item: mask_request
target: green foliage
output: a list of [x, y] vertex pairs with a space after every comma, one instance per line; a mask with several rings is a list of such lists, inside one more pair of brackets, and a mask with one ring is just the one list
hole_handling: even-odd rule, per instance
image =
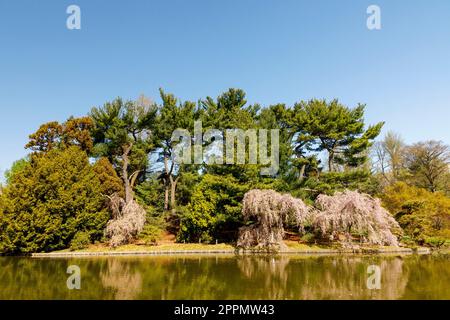
[[400, 225], [404, 230], [407, 236], [420, 244], [437, 242], [426, 239], [435, 238], [450, 239], [450, 198], [444, 194], [437, 192], [433, 193], [423, 189], [407, 185], [407, 183], [399, 182], [391, 186], [387, 187], [382, 196], [384, 206], [393, 214], [394, 214]]
[[378, 181], [372, 177], [369, 171], [362, 169], [354, 170], [340, 172], [326, 172], [321, 174], [320, 177], [314, 177], [306, 180], [303, 186], [311, 190], [310, 194], [332, 194], [337, 191], [342, 191], [347, 189], [352, 190], [358, 190], [364, 193], [373, 194], [377, 193], [379, 190]]
[[414, 239], [407, 235], [403, 235], [400, 239], [400, 242], [408, 246], [409, 247], [413, 247], [417, 246], [417, 244]]
[[66, 146], [78, 146], [89, 154], [93, 147], [93, 139], [90, 132], [94, 126], [93, 120], [87, 116], [86, 117], [78, 118], [71, 117], [63, 124], [62, 139], [62, 143]]
[[442, 248], [442, 247], [447, 244], [445, 243], [449, 240], [444, 238], [438, 237], [429, 237], [425, 239], [425, 244], [431, 247], [438, 249]]
[[4, 191], [4, 208], [0, 220], [0, 252], [22, 253], [48, 251], [67, 248], [77, 232], [82, 231], [87, 232], [92, 240], [100, 239], [109, 216], [108, 212], [104, 207], [104, 199], [100, 192], [101, 188], [100, 182], [88, 160], [87, 154], [78, 147], [73, 146], [63, 150], [53, 149], [46, 154], [32, 157], [30, 164], [12, 177], [12, 182]]
[[196, 171], [189, 172], [184, 172], [180, 178], [179, 185], [177, 189], [178, 201], [178, 206], [185, 206], [191, 202], [192, 196], [196, 186], [202, 179], [202, 176]]
[[30, 161], [29, 157], [24, 157], [26, 158], [23, 158], [14, 162], [9, 170], [8, 169], [5, 173], [6, 184], [8, 185], [12, 182], [12, 178], [19, 172], [23, 170], [28, 165]]
[[257, 118], [257, 123], [259, 128], [268, 129], [279, 129], [279, 152], [280, 156], [279, 163], [279, 173], [278, 177], [287, 176], [292, 174], [294, 167], [299, 171], [294, 173], [294, 174], [298, 180], [299, 175], [304, 175], [304, 173], [300, 173], [302, 165], [295, 163], [296, 159], [292, 160], [295, 150], [292, 146], [292, 140], [295, 134], [295, 130], [291, 126], [291, 120], [293, 116], [293, 111], [283, 104], [276, 104], [262, 109]]
[[78, 232], [77, 232], [74, 237], [71, 241], [70, 244], [70, 248], [72, 251], [84, 249], [88, 247], [91, 242], [90, 238], [89, 233], [82, 231]]
[[316, 238], [316, 235], [314, 233], [308, 232], [306, 233], [301, 237], [301, 241], [307, 243], [311, 243], [315, 242]]
[[[450, 239], [448, 147], [438, 142], [421, 143], [406, 147], [398, 136], [390, 133], [376, 151], [383, 158], [378, 175], [372, 174], [367, 165], [368, 151], [383, 126], [382, 122], [366, 128], [364, 120], [364, 104], [352, 109], [336, 101], [312, 100], [295, 104], [292, 108], [283, 104], [276, 104], [263, 108], [259, 104], [248, 105], [245, 92], [239, 89], [230, 89], [215, 98], [207, 97], [197, 103], [182, 101], [160, 89], [162, 103], [158, 105], [143, 97], [135, 101], [124, 101], [119, 98], [91, 111], [89, 117], [69, 118], [65, 123], [51, 122], [44, 124], [32, 135], [26, 147], [33, 152], [30, 157], [17, 161], [6, 174], [7, 186], [0, 194], [0, 251], [9, 252], [49, 251], [68, 247], [79, 248], [102, 237], [104, 227], [110, 216], [107, 209], [108, 197], [114, 194], [126, 199], [136, 199], [148, 214], [145, 226], [139, 237], [147, 243], [156, 243], [164, 231], [177, 234], [177, 241], [197, 242], [234, 241], [242, 223], [241, 204], [244, 193], [251, 189], [271, 189], [301, 198], [305, 203], [312, 204], [319, 194], [331, 194], [348, 189], [374, 195], [382, 195], [386, 207], [394, 214], [406, 232], [403, 241], [407, 243], [421, 243], [436, 247], [440, 246], [443, 239]], [[279, 129], [280, 168], [278, 173], [269, 177], [260, 175], [261, 165], [240, 165], [174, 164], [173, 159], [173, 148], [178, 141], [171, 141], [174, 129], [187, 129], [192, 133], [195, 120], [202, 120], [203, 131], [212, 128], [222, 131], [229, 129]], [[389, 185], [398, 180], [434, 191], [440, 190], [447, 191], [447, 197], [441, 193], [433, 193], [401, 183]], [[89, 164], [88, 155], [98, 159], [93, 165]], [[323, 164], [324, 155], [328, 155], [327, 164]]]
[[177, 241], [197, 242], [199, 239], [203, 241], [221, 240], [226, 240], [235, 239], [238, 226], [241, 224], [241, 201], [245, 192], [249, 189], [248, 185], [242, 184], [235, 178], [231, 175], [225, 176], [221, 176], [205, 174], [200, 182], [194, 189], [191, 201], [184, 209], [181, 219], [180, 230], [177, 236]]
[[219, 129], [232, 129], [237, 128], [244, 129], [255, 128], [255, 118], [260, 106], [254, 105], [246, 106], [247, 102], [244, 90], [232, 88], [222, 94], [215, 100], [213, 98], [209, 97], [201, 101], [201, 105], [202, 109], [201, 118], [204, 127]]
[[[203, 122], [203, 129], [212, 128], [222, 131], [225, 135], [225, 130], [230, 129], [240, 129], [245, 130], [259, 128], [256, 121], [259, 105], [252, 105], [246, 106], [247, 102], [245, 98], [246, 94], [243, 90], [232, 88], [222, 94], [215, 100], [209, 96], [205, 100], [201, 101], [201, 107], [200, 118]], [[258, 180], [260, 177], [258, 165], [252, 165], [247, 164], [243, 165], [210, 165], [204, 166], [204, 171], [207, 173], [221, 175], [227, 175], [231, 174], [235, 178], [244, 183]], [[225, 154], [224, 156], [224, 164], [225, 162]]]
[[177, 100], [173, 94], [167, 94], [161, 88], [160, 91], [161, 98], [163, 103], [159, 109], [159, 115], [157, 119], [158, 124], [155, 128], [155, 134], [158, 138], [159, 146], [163, 149], [163, 153], [168, 153], [169, 156], [173, 146], [177, 143], [171, 140], [173, 132], [177, 129], [184, 129], [192, 131], [194, 127], [194, 120], [197, 116], [196, 107], [195, 103], [188, 101], [181, 103]]
[[295, 117], [293, 120], [293, 125], [296, 129], [297, 134], [295, 143], [297, 149], [304, 149], [310, 152], [318, 152], [327, 151], [328, 155], [328, 167], [329, 171], [335, 171], [337, 165], [341, 165], [355, 167], [365, 163], [367, 157], [364, 153], [372, 144], [372, 140], [378, 136], [384, 123], [379, 123], [373, 126], [369, 126], [367, 130], [364, 129], [364, 105], [359, 105], [355, 108], [351, 109], [341, 104], [336, 99], [330, 102], [314, 99], [308, 102], [300, 102], [294, 106]]
[[[152, 131], [154, 127], [157, 111], [156, 105], [144, 99], [136, 102], [130, 101], [123, 101], [120, 97], [113, 101], [105, 103], [102, 107], [96, 107], [91, 110], [90, 115], [94, 122], [94, 126], [91, 132], [94, 142], [93, 155], [97, 157], [106, 157], [121, 174], [123, 174], [124, 156], [129, 158], [129, 166], [125, 169], [130, 177], [133, 172], [138, 172], [142, 180], [145, 174], [148, 164], [147, 154], [154, 149], [154, 141]], [[125, 150], [131, 145], [131, 150], [127, 152]]]
[[156, 245], [158, 240], [162, 237], [163, 233], [167, 230], [168, 225], [166, 217], [166, 213], [160, 210], [157, 210], [154, 206], [144, 204], [138, 196], [138, 201], [145, 206], [147, 213], [146, 217], [146, 221], [142, 231], [139, 234], [138, 238], [144, 242], [149, 245]]
[[[260, 175], [260, 169], [258, 165], [202, 165], [201, 170], [201, 175], [191, 172], [182, 176], [179, 187], [181, 198], [180, 204], [187, 204], [178, 208], [180, 212], [180, 227], [177, 236], [178, 241], [194, 242], [230, 241], [236, 239], [237, 230], [241, 223], [241, 201], [244, 194], [250, 187], [265, 180]], [[215, 99], [208, 97], [200, 102], [199, 117], [203, 124], [203, 129], [214, 128], [223, 132], [227, 129], [245, 129], [258, 128], [257, 117], [259, 105], [246, 106], [245, 92], [238, 89], [230, 89]], [[268, 179], [271, 185], [275, 179]], [[268, 120], [273, 122], [273, 118]]]
[[61, 125], [57, 121], [54, 121], [41, 125], [39, 129], [34, 133], [29, 136], [30, 141], [28, 143], [25, 147], [30, 149], [36, 152], [49, 152], [60, 144], [61, 137], [63, 129]]
[[37, 131], [29, 136], [30, 141], [28, 143], [25, 147], [34, 151], [35, 152], [41, 152], [45, 153], [57, 148], [64, 148], [72, 146], [77, 146], [88, 153], [90, 152], [93, 146], [93, 140], [90, 133], [94, 125], [92, 119], [89, 117], [84, 117], [78, 118], [70, 117], [65, 123], [61, 124], [55, 121], [43, 124]]
[[116, 193], [123, 198], [124, 196], [124, 192], [123, 185], [121, 180], [118, 176], [112, 165], [107, 158], [103, 157], [98, 160], [94, 163], [93, 169], [100, 182], [100, 186], [101, 186], [100, 190], [101, 194], [106, 196], [110, 196]]
[[144, 240], [145, 244], [148, 245], [156, 245], [158, 240], [160, 239], [163, 232], [163, 229], [155, 225], [151, 224], [146, 224], [148, 225], [145, 225], [142, 231], [139, 235], [139, 239]]
[[[164, 187], [164, 191], [159, 195], [164, 196], [164, 209], [167, 210], [170, 208], [174, 213], [177, 205], [176, 201], [178, 181], [186, 170], [189, 170], [190, 165], [175, 163], [174, 147], [179, 143], [178, 139], [173, 140], [172, 136], [176, 130], [181, 129], [192, 132], [194, 127], [194, 121], [198, 114], [195, 103], [188, 101], [181, 103], [171, 94], [167, 94], [160, 88], [160, 95], [163, 103], [159, 109], [158, 116], [156, 120], [157, 124], [154, 131], [158, 147], [155, 153], [157, 154], [157, 163], [159, 166], [159, 179], [162, 183]], [[170, 197], [170, 206], [169, 203], [169, 195]]]
[[148, 176], [147, 180], [136, 186], [135, 195], [138, 201], [138, 202], [150, 207], [161, 208], [162, 213], [163, 204], [164, 200], [162, 196], [164, 192], [164, 189], [155, 176]]

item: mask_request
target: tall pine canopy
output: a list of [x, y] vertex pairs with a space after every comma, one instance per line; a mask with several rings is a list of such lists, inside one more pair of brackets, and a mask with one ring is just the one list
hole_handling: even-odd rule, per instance
[[364, 112], [365, 106], [360, 104], [354, 109], [349, 108], [341, 104], [336, 100], [330, 101], [313, 99], [308, 102], [303, 102], [297, 103], [294, 107], [295, 119], [294, 117], [293, 125], [298, 134], [296, 139], [297, 147], [302, 147], [308, 151], [313, 152], [319, 152], [326, 151], [328, 156], [328, 169], [330, 172], [335, 171], [341, 166], [356, 167], [364, 163], [368, 159], [365, 153], [372, 144], [372, 141], [378, 136], [385, 122], [381, 122], [365, 129], [364, 116]]

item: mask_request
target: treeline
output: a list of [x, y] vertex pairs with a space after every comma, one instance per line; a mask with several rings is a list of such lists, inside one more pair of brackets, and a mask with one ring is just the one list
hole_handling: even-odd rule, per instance
[[[30, 138], [26, 148], [30, 150], [29, 156], [16, 162], [6, 174], [6, 183], [0, 195], [0, 252], [11, 253], [49, 251], [67, 248], [78, 249], [95, 242], [108, 242], [112, 245], [119, 245], [138, 238], [147, 243], [155, 243], [164, 232], [173, 233], [179, 242], [236, 242], [238, 229], [245, 224], [241, 211], [244, 194], [253, 189], [272, 189], [299, 198], [312, 205], [318, 196], [348, 189], [380, 197], [405, 231], [401, 241], [441, 246], [450, 238], [449, 149], [444, 143], [432, 141], [406, 146], [396, 134], [388, 134], [382, 142], [374, 143], [384, 124], [366, 125], [364, 121], [364, 104], [351, 108], [336, 101], [316, 100], [302, 101], [291, 106], [280, 104], [263, 107], [257, 104], [248, 105], [243, 90], [231, 89], [216, 98], [208, 97], [197, 102], [183, 101], [161, 90], [161, 103], [156, 103], [142, 96], [136, 101], [125, 101], [119, 98], [93, 109], [83, 118], [69, 118], [65, 123], [51, 122], [42, 125]], [[175, 148], [179, 141], [172, 140], [172, 133], [180, 127], [194, 133], [194, 121], [201, 120], [204, 129], [279, 129], [279, 171], [271, 176], [260, 175], [260, 164], [179, 164], [174, 161]], [[305, 242], [314, 236], [303, 234]]]
[[389, 131], [384, 138], [373, 146], [372, 151], [373, 157], [372, 166], [379, 185], [377, 194], [382, 198], [385, 206], [395, 217], [404, 231], [403, 242], [425, 244], [440, 247], [448, 243], [450, 236], [450, 153], [449, 146], [440, 141], [430, 141], [420, 142], [409, 145], [405, 144], [400, 135]]

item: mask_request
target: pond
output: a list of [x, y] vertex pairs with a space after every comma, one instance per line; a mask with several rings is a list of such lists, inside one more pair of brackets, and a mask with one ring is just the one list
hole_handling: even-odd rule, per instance
[[[278, 256], [187, 255], [183, 256], [137, 256], [73, 258], [44, 258], [0, 257], [0, 299], [450, 299], [450, 257], [425, 255], [381, 256], [343, 255], [327, 256], [287, 255]], [[71, 275], [67, 273], [68, 266], [79, 266], [81, 289], [68, 289], [67, 280]], [[370, 270], [377, 270], [379, 277], [368, 282], [368, 278], [374, 275]], [[380, 285], [374, 288], [373, 283]]]

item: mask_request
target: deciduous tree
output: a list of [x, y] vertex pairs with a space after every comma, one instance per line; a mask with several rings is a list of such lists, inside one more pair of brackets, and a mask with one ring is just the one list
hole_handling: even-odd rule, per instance
[[244, 221], [252, 224], [240, 228], [237, 246], [244, 248], [262, 247], [260, 248], [280, 250], [284, 248], [283, 240], [284, 234], [284, 226], [290, 221], [294, 221], [297, 226], [301, 228], [310, 215], [311, 211], [309, 207], [304, 204], [302, 200], [295, 198], [287, 194], [281, 194], [271, 190], [261, 190], [255, 189], [248, 192], [244, 195], [242, 209], [242, 213]]
[[406, 155], [406, 164], [412, 180], [417, 186], [425, 188], [430, 191], [433, 192], [444, 189], [448, 185], [450, 161], [450, 151], [449, 146], [439, 141], [427, 141], [417, 143], [407, 148]]
[[398, 240], [395, 233], [401, 230], [398, 224], [388, 211], [383, 208], [379, 199], [370, 197], [371, 196], [348, 190], [343, 192], [337, 192], [334, 196], [320, 195], [316, 200], [315, 205], [318, 210], [313, 219], [313, 225], [315, 230], [332, 241], [351, 242], [353, 235], [357, 235], [361, 242], [379, 245], [398, 246]]

